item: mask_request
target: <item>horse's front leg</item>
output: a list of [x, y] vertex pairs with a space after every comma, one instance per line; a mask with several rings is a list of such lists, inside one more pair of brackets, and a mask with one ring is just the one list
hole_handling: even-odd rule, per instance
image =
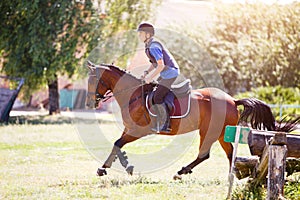
[[107, 175], [107, 173], [106, 168], [110, 168], [111, 167], [113, 162], [117, 159], [117, 154], [119, 150], [120, 152], [120, 148], [119, 148], [114, 145], [114, 146], [111, 153], [110, 154], [106, 160], [101, 168], [98, 168], [97, 173], [98, 176], [102, 176]]
[[107, 174], [106, 168], [110, 168], [111, 167], [113, 162], [114, 162], [118, 157], [121, 164], [126, 170], [128, 174], [132, 175], [133, 173], [133, 166], [128, 166], [128, 158], [125, 151], [122, 152], [121, 149], [124, 145], [137, 139], [139, 138], [137, 137], [135, 137], [127, 133], [123, 133], [123, 134], [120, 139], [117, 140], [114, 144], [112, 151], [105, 162], [101, 168], [98, 168], [97, 173], [100, 176], [108, 175]]

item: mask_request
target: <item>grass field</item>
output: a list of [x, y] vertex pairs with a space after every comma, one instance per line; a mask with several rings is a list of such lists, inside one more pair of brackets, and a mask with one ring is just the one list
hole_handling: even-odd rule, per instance
[[[81, 141], [76, 127], [69, 118], [58, 116], [45, 116], [41, 117], [14, 118], [13, 124], [0, 126], [0, 199], [151, 199], [196, 199], [213, 200], [226, 198], [228, 185], [227, 178], [229, 166], [225, 155], [218, 143], [213, 146], [210, 159], [201, 164], [194, 169], [192, 174], [184, 176], [182, 181], [172, 181], [173, 175], [182, 167], [193, 161], [197, 153], [199, 139], [196, 133], [188, 133], [195, 136], [189, 148], [171, 165], [151, 173], [128, 175], [124, 172], [112, 169], [108, 171], [108, 175], [104, 177], [96, 177], [96, 170], [101, 164], [86, 150]], [[130, 153], [147, 153], [166, 146], [172, 138], [168, 136], [157, 136], [146, 138], [127, 145], [125, 150]], [[101, 126], [104, 133], [109, 135], [111, 142], [121, 134], [118, 127], [112, 122], [99, 121], [99, 126]], [[239, 155], [249, 155], [247, 146], [239, 145]], [[168, 155], [172, 157], [172, 152]]]

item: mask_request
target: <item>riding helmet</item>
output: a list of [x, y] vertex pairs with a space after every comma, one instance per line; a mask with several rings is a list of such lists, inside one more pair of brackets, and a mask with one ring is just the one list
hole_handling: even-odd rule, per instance
[[150, 33], [151, 37], [152, 36], [155, 34], [154, 27], [152, 24], [148, 23], [141, 23], [138, 27], [137, 31], [140, 32], [138, 31], [143, 31], [149, 33]]

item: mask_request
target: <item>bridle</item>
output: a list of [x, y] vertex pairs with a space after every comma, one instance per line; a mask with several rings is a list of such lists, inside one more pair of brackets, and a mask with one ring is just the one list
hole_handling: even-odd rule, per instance
[[[94, 93], [92, 92], [89, 93], [93, 93], [91, 94], [95, 95], [95, 106], [97, 106], [100, 101], [103, 102], [105, 102], [111, 98], [115, 96], [117, 96], [125, 92], [127, 92], [130, 90], [137, 89], [135, 88], [142, 87], [142, 96], [137, 97], [135, 98], [131, 101], [128, 103], [130, 104], [136, 100], [140, 98], [144, 95], [143, 87], [145, 84], [145, 82], [143, 80], [142, 83], [130, 88], [127, 88], [120, 91], [118, 91], [112, 94], [112, 90], [110, 88], [107, 83], [106, 83], [99, 77], [95, 74], [96, 75], [89, 75], [92, 76], [96, 76], [97, 78], [97, 82], [96, 80], [97, 86]], [[98, 92], [98, 88], [100, 84], [101, 85], [108, 89], [108, 90], [105, 94], [101, 94]]]
[[[95, 76], [96, 78], [96, 82], [97, 86], [96, 87], [95, 92], [87, 92], [90, 94], [95, 96], [95, 107], [97, 106], [100, 101], [105, 102], [112, 97], [114, 96], [112, 95], [108, 95], [112, 93], [112, 92], [108, 85], [99, 77], [95, 74], [91, 75], [91, 74], [88, 76]], [[99, 82], [101, 82], [99, 83], [108, 89], [108, 91], [104, 94], [100, 94], [98, 91]]]
[[[112, 93], [111, 88], [110, 90], [109, 87], [102, 79], [98, 78], [97, 79], [97, 87], [95, 92], [96, 102], [97, 103], [99, 103], [99, 101], [105, 102], [112, 97], [114, 96], [112, 95], [108, 95]], [[108, 88], [108, 91], [103, 95], [99, 93], [98, 92], [98, 87], [100, 81], [100, 84], [107, 88]]]
[[[135, 89], [139, 87], [142, 87], [142, 95], [134, 98], [135, 99], [130, 100], [129, 105], [133, 102], [137, 100], [142, 97], [143, 98], [145, 94], [144, 93], [144, 86], [146, 85], [143, 79], [141, 82], [141, 84], [139, 84], [133, 87], [124, 89], [120, 91], [114, 92], [112, 95], [112, 91], [109, 85], [102, 80], [100, 74], [99, 74], [96, 72], [95, 74], [91, 74], [88, 76], [95, 76], [96, 78], [96, 83], [97, 85], [94, 93], [92, 92], [87, 92], [95, 96], [95, 107], [97, 107], [100, 101], [105, 102], [114, 96], [117, 96], [127, 91]], [[100, 84], [109, 90], [104, 94], [100, 94], [98, 91], [98, 88]], [[88, 65], [91, 66], [95, 67], [95, 65], [89, 61], [88, 60]], [[105, 64], [101, 64], [101, 66], [108, 67], [112, 66], [111, 65]]]

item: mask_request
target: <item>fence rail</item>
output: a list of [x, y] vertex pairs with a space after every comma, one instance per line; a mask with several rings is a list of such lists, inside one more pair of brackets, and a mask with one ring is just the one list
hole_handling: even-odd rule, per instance
[[296, 105], [282, 104], [270, 104], [268, 105], [272, 108], [279, 108], [280, 119], [282, 119], [283, 109], [292, 108], [300, 109], [300, 105]]

